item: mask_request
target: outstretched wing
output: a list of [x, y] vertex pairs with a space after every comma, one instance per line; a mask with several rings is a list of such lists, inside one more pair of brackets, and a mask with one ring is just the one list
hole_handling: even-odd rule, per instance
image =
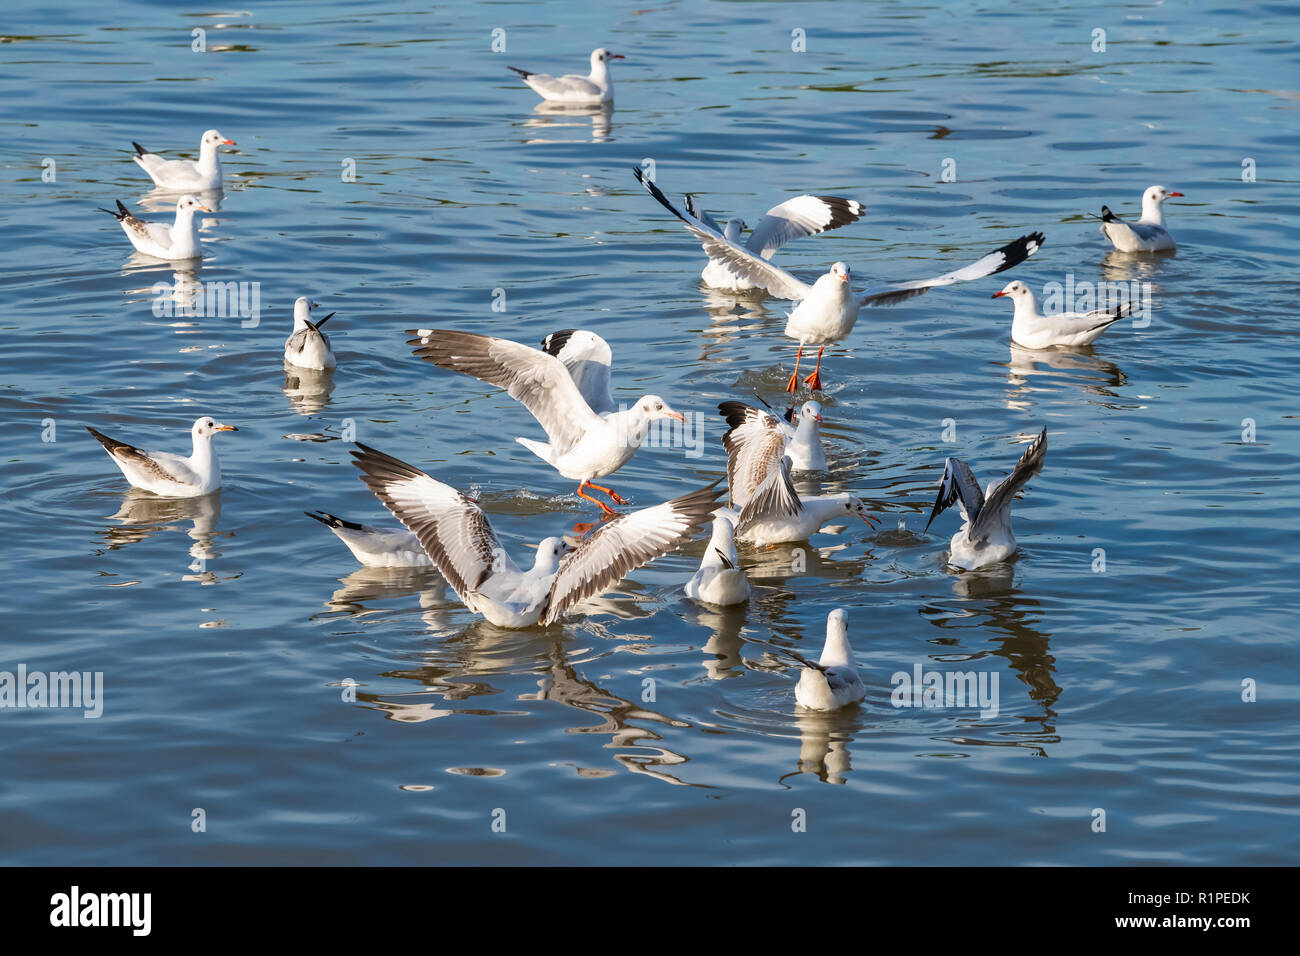
[[715, 220], [699, 205], [698, 200], [688, 193], [683, 199], [688, 215], [696, 219], [709, 229], [721, 235], [725, 232], [724, 228]]
[[864, 214], [866, 208], [856, 201], [840, 197], [803, 195], [785, 201], [771, 208], [754, 228], [746, 244], [746, 249], [767, 260], [786, 243], [793, 240], [838, 228], [856, 221]]
[[659, 505], [624, 514], [599, 526], [572, 552], [562, 560], [543, 607], [541, 623], [547, 625], [560, 618], [568, 607], [586, 598], [600, 593], [635, 569], [678, 547], [698, 533], [717, 508], [720, 495], [717, 482]]
[[362, 479], [383, 504], [411, 531], [462, 602], [495, 572], [518, 573], [518, 568], [508, 556], [490, 527], [486, 516], [474, 501], [415, 467], [358, 442], [358, 449], [351, 452], [355, 465], [362, 473]]
[[709, 258], [726, 263], [735, 274], [763, 288], [774, 296], [791, 300], [800, 300], [809, 294], [811, 287], [742, 246], [729, 242], [721, 232], [706, 225], [695, 217], [684, 214], [673, 205], [656, 185], [645, 177], [639, 168], [634, 167], [633, 171], [636, 178], [658, 202], [680, 219], [688, 230], [698, 239]]
[[985, 277], [1012, 268], [1037, 252], [1046, 239], [1043, 233], [1037, 232], [1021, 237], [986, 255], [965, 267], [933, 278], [896, 283], [864, 289], [854, 294], [860, 305], [876, 306], [896, 304], [911, 297], [922, 294], [930, 289]]
[[587, 330], [565, 329], [548, 334], [541, 342], [542, 349], [563, 363], [587, 404], [598, 416], [616, 411], [611, 389], [612, 351], [606, 341], [595, 333]]
[[779, 467], [773, 469], [763, 483], [759, 486], [741, 511], [736, 522], [736, 530], [739, 535], [751, 525], [759, 521], [784, 517], [793, 517], [803, 512], [803, 507], [790, 476], [792, 467], [791, 458], [782, 456]]
[[417, 356], [440, 367], [465, 374], [506, 390], [510, 396], [524, 405], [543, 427], [557, 452], [563, 453], [573, 447], [600, 419], [584, 399], [565, 365], [553, 355], [504, 339], [451, 330], [419, 329], [406, 332], [417, 337], [407, 341]]
[[927, 531], [934, 519], [955, 502], [959, 502], [963, 517], [969, 522], [975, 521], [985, 505], [984, 496], [975, 477], [967, 464], [959, 459], [947, 457], [939, 491], [924, 531]]
[[786, 435], [779, 420], [769, 413], [737, 401], [728, 401], [720, 404], [718, 409], [731, 427], [721, 440], [728, 455], [728, 479], [729, 505], [734, 508], [743, 508], [773, 471], [779, 470], [779, 464], [784, 454]]
[[973, 541], [979, 539], [986, 530], [988, 524], [995, 521], [1029, 480], [1040, 472], [1044, 463], [1047, 444], [1047, 431], [1045, 426], [1038, 437], [1027, 448], [1011, 473], [991, 488], [980, 515], [972, 520], [969, 536]]

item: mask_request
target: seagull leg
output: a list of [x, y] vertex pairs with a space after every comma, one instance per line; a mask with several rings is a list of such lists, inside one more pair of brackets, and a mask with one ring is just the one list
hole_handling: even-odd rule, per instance
[[786, 392], [794, 393], [797, 391], [798, 381], [798, 370], [802, 352], [802, 343], [801, 341], [796, 357], [796, 363], [795, 368], [786, 388]]
[[619, 495], [611, 489], [587, 481], [583, 484], [587, 487], [603, 492], [617, 504], [628, 504], [627, 500]]
[[825, 346], [823, 345], [819, 349], [815, 371], [804, 379], [805, 383], [809, 385], [810, 389], [817, 391], [822, 391], [822, 381], [820, 377], [820, 364]]
[[604, 515], [613, 515], [617, 513], [603, 502], [583, 492], [583, 488], [589, 484], [584, 481], [579, 487], [577, 491], [578, 495], [598, 505]]

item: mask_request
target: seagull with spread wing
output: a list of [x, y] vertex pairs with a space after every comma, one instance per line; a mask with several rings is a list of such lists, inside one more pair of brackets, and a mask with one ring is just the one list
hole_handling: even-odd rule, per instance
[[786, 389], [795, 393], [798, 385], [798, 368], [804, 345], [819, 344], [816, 369], [803, 380], [812, 389], [821, 390], [820, 364], [825, 345], [842, 340], [852, 332], [862, 306], [891, 305], [925, 292], [929, 289], [977, 279], [1014, 267], [1039, 250], [1045, 240], [1041, 231], [1025, 235], [959, 269], [932, 278], [894, 283], [853, 291], [849, 265], [837, 262], [811, 286], [692, 215], [676, 209], [659, 188], [634, 166], [634, 175], [659, 203], [675, 215], [700, 242], [706, 254], [774, 296], [798, 302], [787, 321], [785, 335], [800, 342], [795, 368]]
[[[579, 481], [578, 495], [597, 504], [606, 516], [616, 514], [612, 508], [583, 491], [586, 487], [602, 492], [619, 505], [628, 503], [611, 489], [594, 484], [592, 480], [614, 473], [633, 456], [648, 435], [651, 423], [665, 418], [685, 422], [685, 417], [656, 395], [644, 395], [628, 409], [614, 411], [607, 387], [585, 380], [581, 388], [564, 362], [556, 355], [508, 340], [466, 332], [432, 329], [407, 330], [415, 355], [437, 366], [465, 374], [503, 389], [527, 408], [547, 433], [549, 443], [520, 437], [516, 440], [568, 478]], [[591, 401], [608, 409], [602, 413], [592, 406]]]
[[507, 554], [477, 502], [413, 466], [360, 443], [352, 455], [366, 485], [413, 534], [465, 606], [498, 627], [519, 629], [556, 623], [576, 603], [605, 591], [632, 571], [679, 547], [698, 533], [716, 509], [720, 495], [715, 483], [658, 505], [620, 515], [601, 524], [579, 542], [571, 537], [549, 537], [538, 543], [531, 568], [522, 570]]
[[962, 570], [973, 570], [1006, 560], [1017, 551], [1017, 544], [1012, 528], [1011, 505], [1029, 480], [1042, 470], [1047, 446], [1047, 431], [1045, 426], [1040, 434], [1032, 441], [1008, 477], [990, 482], [983, 493], [968, 464], [956, 458], [947, 458], [939, 492], [926, 527], [926, 532], [935, 518], [953, 504], [957, 503], [963, 518], [963, 526], [951, 539], [948, 563]]
[[[732, 429], [747, 424], [761, 423], [765, 430], [774, 427], [767, 419], [773, 419], [785, 438], [784, 454], [790, 458], [793, 471], [825, 472], [828, 464], [820, 435], [820, 427], [822, 423], [822, 406], [818, 402], [809, 400], [800, 407], [797, 425], [765, 411], [738, 401], [728, 401], [718, 404], [719, 411]], [[791, 408], [790, 419], [795, 417]]]
[[723, 444], [728, 454], [728, 509], [723, 512], [733, 519], [738, 539], [751, 544], [763, 545], [804, 541], [834, 518], [856, 516], [874, 528], [873, 521], [861, 499], [851, 494], [841, 493], [800, 497], [791, 480], [793, 465], [786, 449], [787, 438], [780, 421], [772, 415], [751, 408], [723, 437]]

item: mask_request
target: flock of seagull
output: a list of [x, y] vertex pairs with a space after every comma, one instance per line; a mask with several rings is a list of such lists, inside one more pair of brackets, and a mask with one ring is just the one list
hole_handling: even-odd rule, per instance
[[[688, 194], [678, 208], [639, 167], [634, 178], [698, 240], [708, 259], [700, 277], [707, 286], [730, 291], [758, 290], [795, 303], [783, 332], [798, 344], [790, 382], [791, 408], [783, 415], [733, 399], [718, 405], [728, 429], [721, 440], [727, 455], [725, 499], [719, 480], [653, 506], [620, 512], [627, 500], [602, 483], [631, 459], [659, 421], [685, 422], [685, 416], [653, 393], [619, 406], [612, 391], [613, 351], [603, 338], [591, 330], [565, 329], [547, 334], [538, 347], [458, 329], [406, 329], [413, 355], [433, 365], [503, 389], [534, 416], [548, 440], [515, 439], [564, 478], [578, 482], [576, 494], [599, 508], [600, 521], [542, 539], [529, 557], [515, 561], [501, 544], [479, 502], [411, 465], [360, 442], [351, 454], [362, 480], [402, 526], [372, 527], [322, 511], [306, 512], [337, 535], [361, 564], [370, 567], [435, 567], [465, 607], [503, 629], [551, 625], [650, 561], [679, 548], [710, 527], [709, 542], [698, 569], [684, 587], [688, 599], [717, 607], [745, 604], [751, 591], [738, 549], [804, 541], [833, 521], [854, 516], [876, 526], [862, 499], [850, 494], [799, 495], [791, 476], [828, 469], [821, 436], [822, 406], [812, 399], [793, 405], [801, 382], [814, 393], [823, 389], [822, 362], [826, 347], [850, 336], [862, 308], [893, 304], [936, 288], [983, 278], [1013, 268], [1038, 251], [1045, 241], [1041, 231], [1023, 235], [962, 267], [928, 278], [853, 289], [851, 267], [838, 261], [810, 285], [770, 261], [787, 242], [853, 224], [866, 212], [857, 200], [803, 194], [771, 207], [751, 230], [738, 217], [719, 224]], [[1048, 442], [1044, 427], [1006, 476], [981, 489], [968, 464], [948, 457], [926, 528], [954, 503], [964, 521], [951, 540], [947, 564], [964, 571], [1005, 561], [1017, 552], [1010, 506], [1043, 466]], [[172, 262], [201, 256], [195, 214], [211, 210], [198, 198], [223, 188], [219, 147], [235, 144], [214, 128], [202, 134], [198, 161], [166, 160], [136, 143], [134, 160], [164, 193], [179, 193], [174, 224], [147, 222], [133, 216], [119, 200], [114, 215], [137, 252]], [[205, 416], [193, 423], [191, 455], [143, 450], [89, 428], [132, 486], [165, 497], [207, 496], [222, 486], [213, 437], [236, 428]], [[1111, 310], [1041, 315], [1029, 286], [1017, 279], [993, 295], [1013, 302], [1012, 339], [1030, 350], [1087, 345], [1130, 312], [1132, 302]], [[846, 611], [836, 608], [828, 617], [825, 644], [818, 662], [788, 652], [803, 668], [794, 694], [800, 707], [825, 711], [859, 702], [866, 693], [848, 640]], [[578, 106], [613, 104], [609, 62], [622, 57], [602, 48], [592, 51], [590, 74], [558, 77], [511, 68], [547, 102]], [[1101, 231], [1120, 252], [1173, 250], [1161, 204], [1183, 194], [1154, 185], [1144, 192], [1142, 218], [1130, 224], [1102, 206]], [[322, 327], [333, 314], [314, 319], [315, 301], [298, 297], [283, 357], [287, 366], [313, 370], [333, 369], [337, 360]], [[817, 345], [815, 368], [800, 380], [804, 349]]]

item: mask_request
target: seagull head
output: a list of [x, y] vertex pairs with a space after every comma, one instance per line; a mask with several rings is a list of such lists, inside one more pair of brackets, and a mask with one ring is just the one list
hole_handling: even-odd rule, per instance
[[180, 197], [177, 203], [177, 211], [192, 213], [196, 211], [213, 212], [213, 210], [199, 201], [195, 196], [186, 194]]
[[552, 573], [557, 569], [562, 558], [568, 553], [575, 550], [575, 545], [569, 542], [574, 539], [567, 536], [554, 536], [543, 539], [537, 546], [535, 562], [535, 569], [547, 573]]
[[842, 282], [849, 283], [851, 276], [851, 271], [849, 266], [843, 262], [836, 262], [830, 267], [829, 274], [836, 277]]
[[868, 512], [865, 503], [857, 497], [852, 495], [847, 495], [844, 504], [846, 514], [853, 515], [860, 518], [871, 527], [875, 529], [875, 524], [872, 517]]
[[310, 319], [312, 310], [318, 307], [318, 303], [306, 296], [300, 296], [295, 300], [294, 309], [294, 319], [296, 328], [301, 328], [305, 326], [305, 320]]
[[591, 61], [593, 69], [599, 64], [603, 64], [614, 59], [624, 59], [623, 55], [613, 53], [604, 48], [597, 48], [591, 52]]
[[809, 400], [803, 405], [800, 411], [800, 419], [803, 421], [812, 421], [818, 423], [822, 423], [822, 408], [819, 402]]
[[656, 395], [645, 395], [638, 401], [636, 408], [647, 420], [652, 421], [662, 419], [671, 419], [685, 423], [685, 416], [671, 408], [663, 399]]
[[236, 145], [234, 141], [227, 138], [216, 129], [209, 129], [204, 134], [201, 141], [202, 146], [214, 148], [220, 145]]
[[1181, 192], [1174, 192], [1168, 191], [1163, 185], [1153, 185], [1146, 190], [1143, 197], [1144, 203], [1162, 203], [1169, 198], [1176, 197], [1184, 197]]
[[196, 438], [209, 438], [217, 432], [229, 431], [231, 432], [238, 431], [237, 427], [216, 422], [212, 417], [205, 416], [196, 420], [192, 428], [192, 435]]
[[991, 298], [1006, 297], [1011, 297], [1014, 302], [1018, 302], [1027, 297], [1032, 298], [1032, 293], [1027, 284], [1019, 280], [1014, 280], [1008, 284], [1001, 290], [992, 294]]

